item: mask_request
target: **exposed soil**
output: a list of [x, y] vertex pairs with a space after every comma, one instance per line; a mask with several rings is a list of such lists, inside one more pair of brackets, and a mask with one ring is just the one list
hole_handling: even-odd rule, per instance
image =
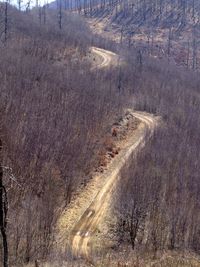
[[[93, 33], [104, 37], [109, 40], [115, 41], [117, 43], [124, 42], [128, 45], [134, 46], [136, 49], [140, 49], [144, 53], [148, 53], [149, 56], [162, 59], [160, 58], [168, 57], [172, 60], [178, 65], [183, 66], [187, 66], [192, 67], [192, 58], [193, 54], [192, 47], [192, 28], [188, 26], [184, 28], [181, 32], [175, 29], [170, 32], [171, 40], [169, 54], [168, 56], [169, 34], [169, 28], [154, 28], [152, 34], [146, 26], [141, 26], [133, 25], [130, 31], [128, 26], [123, 29], [118, 23], [111, 22], [111, 16], [108, 15], [107, 17], [97, 18], [87, 18], [87, 21]], [[200, 59], [200, 52], [197, 48], [197, 59]], [[125, 24], [125, 22], [122, 23]], [[198, 66], [195, 67], [198, 68]]]
[[[124, 165], [128, 162], [129, 158], [132, 154], [137, 152], [139, 148], [143, 147], [147, 138], [147, 132], [149, 133], [148, 137], [152, 134], [157, 120], [151, 115], [144, 113], [136, 113], [131, 111], [127, 111], [124, 117], [114, 123], [110, 130], [110, 134], [105, 137], [105, 142], [99, 157], [99, 163], [93, 172], [93, 179], [83, 188], [81, 188], [78, 194], [63, 213], [58, 223], [57, 230], [57, 248], [64, 251], [67, 248], [62, 244], [68, 244], [74, 255], [81, 256], [90, 260], [92, 251], [92, 245], [95, 233], [99, 233], [105, 228], [104, 224], [101, 224], [107, 213], [110, 212], [110, 201], [111, 201], [114, 189], [120, 176], [120, 171]], [[98, 245], [102, 242], [100, 233], [98, 241]]]

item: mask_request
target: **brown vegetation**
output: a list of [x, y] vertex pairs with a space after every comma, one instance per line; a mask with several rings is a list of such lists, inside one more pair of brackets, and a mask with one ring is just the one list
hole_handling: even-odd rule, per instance
[[[10, 261], [21, 266], [22, 262], [29, 262], [39, 258], [45, 258], [50, 251], [53, 241], [52, 228], [62, 207], [68, 204], [80, 184], [89, 178], [89, 173], [96, 160], [96, 155], [106, 130], [106, 126], [113, 117], [121, 113], [124, 96], [120, 97], [116, 89], [117, 74], [114, 70], [90, 72], [90, 63], [80, 59], [87, 53], [90, 43], [90, 38], [87, 28], [81, 20], [75, 16], [63, 16], [63, 26], [61, 31], [56, 23], [56, 12], [50, 11], [46, 15], [46, 24], [40, 24], [37, 13], [21, 13], [9, 6], [9, 16], [13, 22], [7, 42], [1, 45], [0, 68], [0, 75], [1, 83], [0, 88], [1, 98], [0, 103], [1, 107], [2, 129], [1, 134], [4, 145], [4, 164], [6, 168], [5, 177], [9, 200], [8, 226]], [[9, 179], [10, 174], [15, 177], [14, 181]]]
[[143, 69], [139, 76], [134, 76], [134, 93], [136, 98], [137, 108], [143, 110], [161, 115], [164, 124], [155, 133], [151, 143], [149, 144], [132, 164], [127, 166], [122, 176], [128, 179], [126, 184], [124, 178], [116, 198], [116, 206], [118, 219], [117, 234], [119, 244], [125, 243], [129, 243], [135, 253], [147, 252], [152, 253], [156, 258], [158, 250], [170, 250], [183, 251], [187, 250], [195, 252], [199, 255], [200, 251], [199, 235], [200, 233], [200, 218], [199, 195], [200, 190], [199, 175], [200, 160], [199, 145], [200, 108], [200, 100], [199, 79], [198, 75], [179, 70], [174, 66], [165, 64], [159, 65], [148, 60], [143, 66]]
[[[159, 58], [167, 57], [171, 60], [174, 60], [179, 65], [194, 69], [199, 69], [199, 60], [200, 56], [199, 51], [199, 38], [200, 34], [199, 21], [200, 8], [198, 0], [185, 0], [179, 1], [163, 0], [159, 1], [155, 0], [148, 0], [140, 1], [132, 0], [110, 1], [89, 1], [85, 0], [83, 6], [82, 4], [83, 13], [86, 17], [93, 18], [91, 21], [94, 26], [94, 30], [100, 26], [101, 33], [103, 33], [109, 38], [111, 37], [121, 43], [125, 43], [130, 47], [134, 47], [140, 50], [143, 54], [147, 54]], [[78, 0], [77, 5], [81, 4]]]
[[[167, 250], [180, 252], [188, 250], [200, 254], [200, 217], [199, 196], [200, 190], [199, 175], [200, 155], [199, 151], [200, 113], [200, 99], [199, 78], [197, 74], [178, 69], [167, 61], [150, 59], [147, 54], [137, 53], [130, 44], [129, 51], [122, 52], [127, 64], [122, 67], [118, 67], [92, 71], [89, 63], [83, 60], [91, 43], [100, 42], [103, 47], [114, 44], [103, 43], [103, 40], [91, 40], [90, 33], [82, 21], [77, 17], [63, 14], [61, 27], [56, 22], [57, 13], [49, 10], [42, 19], [38, 15], [38, 10], [22, 13], [11, 7], [6, 12], [3, 4], [0, 9], [8, 16], [6, 38], [2, 38], [0, 61], [1, 125], [1, 136], [4, 146], [4, 159], [3, 164], [6, 168], [4, 174], [9, 201], [8, 225], [10, 262], [20, 266], [25, 262], [33, 262], [38, 259], [45, 259], [51, 250], [54, 239], [52, 232], [60, 210], [69, 203], [74, 193], [81, 184], [86, 182], [93, 167], [100, 165], [106, 166], [105, 153], [101, 153], [102, 145], [109, 152], [111, 157], [118, 153], [118, 149], [109, 138], [105, 140], [109, 124], [117, 114], [121, 114], [123, 107], [130, 105], [140, 110], [144, 110], [162, 116], [163, 123], [153, 136], [152, 141], [132, 163], [128, 165], [122, 174], [124, 178], [113, 205], [117, 222], [110, 231], [116, 239], [120, 249], [126, 244], [126, 249], [123, 253], [133, 258], [139, 254], [140, 259], [145, 253], [153, 255], [152, 261], [163, 256], [159, 253]], [[196, 261], [185, 264], [180, 258], [176, 260], [167, 259], [161, 266], [173, 265], [178, 266], [197, 266]], [[138, 19], [145, 15], [146, 22], [156, 14], [143, 8], [134, 11], [133, 16], [138, 13]], [[114, 125], [110, 134], [114, 139], [124, 135], [119, 132], [118, 125]], [[193, 38], [193, 47], [192, 66], [196, 61], [196, 42]], [[119, 2], [123, 9], [122, 16], [128, 9]], [[158, 27], [165, 22], [160, 17]], [[188, 8], [192, 13], [192, 7], [187, 0]], [[179, 1], [182, 9], [186, 1]], [[185, 18], [183, 10], [179, 19]], [[96, 156], [100, 153], [100, 159]]]

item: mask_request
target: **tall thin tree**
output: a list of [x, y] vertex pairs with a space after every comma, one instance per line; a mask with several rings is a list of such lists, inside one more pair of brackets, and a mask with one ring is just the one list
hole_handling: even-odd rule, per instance
[[[2, 238], [3, 248], [3, 265], [4, 267], [8, 267], [8, 247], [6, 230], [7, 222], [7, 194], [5, 188], [3, 184], [3, 174], [2, 159], [2, 155], [0, 158], [1, 159], [0, 164], [0, 229]], [[0, 154], [2, 150], [2, 143], [0, 139]]]
[[5, 44], [7, 42], [8, 28], [8, 1], [5, 2], [4, 15], [4, 38]]
[[58, 22], [59, 28], [61, 31], [62, 27], [62, 0], [58, 0], [57, 2], [58, 14]]

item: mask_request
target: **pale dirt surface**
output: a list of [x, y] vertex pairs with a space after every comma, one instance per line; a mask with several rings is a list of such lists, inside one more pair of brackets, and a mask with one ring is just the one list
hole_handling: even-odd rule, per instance
[[110, 207], [109, 202], [112, 198], [114, 189], [117, 184], [118, 179], [120, 179], [120, 172], [125, 164], [127, 163], [131, 156], [135, 151], [135, 153], [144, 146], [146, 141], [152, 135], [157, 122], [156, 118], [151, 115], [145, 113], [141, 113], [133, 112], [132, 115], [136, 118], [141, 121], [139, 126], [126, 142], [125, 146], [121, 150], [118, 156], [114, 159], [112, 163], [103, 175], [106, 176], [105, 183], [93, 200], [89, 207], [86, 210], [77, 222], [72, 231], [70, 237], [70, 246], [72, 250], [74, 255], [80, 255], [90, 260], [91, 254], [91, 243], [96, 230], [99, 226], [103, 220]]
[[[67, 207], [67, 208], [62, 214], [58, 222], [57, 229], [57, 238], [56, 242], [59, 249], [65, 250], [66, 246], [69, 236], [70, 232], [76, 223], [82, 215], [92, 202], [97, 194], [101, 189], [107, 180], [107, 176], [104, 172], [112, 168], [118, 162], [116, 162], [119, 155], [116, 155], [114, 159], [110, 155], [106, 155], [106, 161], [109, 163], [105, 166], [100, 166], [97, 171], [95, 169], [92, 178], [85, 188], [81, 188], [81, 192], [77, 192], [75, 196], [71, 202]], [[139, 122], [132, 118], [132, 122], [129, 126], [128, 134], [133, 133]], [[122, 149], [126, 145], [126, 141], [127, 137], [126, 137], [121, 140], [118, 140], [115, 144], [116, 147], [120, 147]], [[62, 245], [64, 241], [65, 246]], [[128, 127], [125, 124], [124, 127]]]
[[[92, 175], [92, 179], [74, 198], [62, 214], [58, 222], [56, 229], [56, 238], [55, 249], [64, 252], [70, 250], [74, 256], [82, 256], [82, 257], [90, 260], [92, 251], [92, 241], [98, 227], [101, 228], [102, 219], [105, 218], [109, 210], [110, 202], [112, 199], [114, 189], [120, 176], [120, 172], [123, 167], [128, 161], [131, 155], [136, 152], [144, 146], [147, 139], [152, 135], [157, 122], [157, 121], [151, 114], [135, 112], [128, 110], [120, 128], [126, 128], [125, 137], [115, 142], [115, 146], [119, 148], [119, 152], [112, 154], [108, 153], [109, 159], [105, 166]], [[90, 52], [99, 59], [95, 60], [96, 68], [104, 68], [117, 63], [118, 59], [117, 55], [109, 51], [100, 48], [92, 47]], [[114, 129], [113, 131], [119, 130]]]
[[[167, 253], [162, 255], [158, 260], [142, 260], [137, 258], [132, 251], [121, 250], [120, 252], [113, 252], [110, 256], [107, 250], [113, 246], [108, 240], [103, 240], [104, 234], [108, 231], [109, 223], [115, 221], [111, 207], [113, 194], [120, 178], [120, 172], [123, 167], [130, 159], [130, 157], [136, 155], [145, 145], [145, 144], [152, 135], [158, 123], [159, 119], [150, 114], [131, 111], [129, 109], [128, 114], [132, 116], [131, 127], [128, 129], [126, 137], [115, 144], [120, 148], [120, 152], [113, 158], [109, 158], [109, 163], [100, 171], [94, 172], [91, 180], [81, 191], [77, 192], [75, 196], [71, 202], [63, 212], [58, 222], [56, 229], [56, 237], [55, 248], [65, 253], [69, 248], [76, 257], [81, 257], [89, 262], [80, 259], [75, 262], [67, 262], [63, 260], [57, 260], [50, 263], [46, 262], [38, 265], [44, 267], [62, 267], [66, 266], [71, 267], [81, 267], [92, 266], [92, 254], [94, 250], [104, 250], [103, 257], [95, 265], [100, 267], [119, 266], [117, 267], [134, 266], [137, 262], [140, 267], [167, 267], [171, 266], [182, 267], [200, 267], [200, 261], [194, 256], [184, 254], [182, 258], [178, 255], [171, 254]], [[94, 63], [92, 69], [97, 68], [105, 68], [112, 65], [116, 65], [118, 61], [118, 55], [109, 51], [95, 47], [91, 47], [90, 52], [90, 60]], [[119, 29], [108, 28], [109, 19], [102, 20], [88, 19], [90, 27], [94, 33], [119, 43], [121, 38], [121, 34]], [[135, 35], [135, 41], [139, 41], [146, 42], [147, 36], [146, 32], [141, 32]], [[153, 41], [162, 42], [165, 34], [160, 31]], [[35, 267], [35, 264], [30, 264], [25, 267]]]
[[96, 69], [103, 69], [112, 66], [117, 66], [119, 63], [119, 56], [116, 54], [112, 52], [101, 48], [96, 47], [92, 47], [89, 49], [89, 53], [87, 55], [87, 59], [91, 64], [92, 65], [91, 69], [92, 71]]
[[[119, 25], [111, 21], [112, 14], [106, 17], [100, 18], [87, 18], [86, 21], [90, 28], [93, 33], [104, 37], [106, 39], [111, 40], [117, 43], [126, 40], [126, 43], [130, 41], [135, 48], [147, 53], [150, 57], [159, 58], [168, 57], [167, 50], [168, 50], [169, 34], [169, 29], [165, 28], [157, 28], [153, 29], [153, 33], [149, 31], [148, 27], [144, 26], [140, 26], [133, 25], [134, 34], [130, 35], [129, 33], [129, 41], [127, 35], [122, 29], [121, 25]], [[191, 26], [187, 26], [184, 31], [180, 33], [176, 33], [175, 28], [172, 32], [173, 37], [171, 41], [170, 58], [173, 61], [178, 65], [182, 66], [186, 66], [187, 60], [190, 68], [192, 64], [192, 54], [193, 56], [192, 43], [193, 38], [192, 35], [192, 30]], [[200, 49], [197, 49], [197, 58], [200, 59]], [[187, 47], [189, 42], [189, 48]]]
[[118, 63], [119, 65], [119, 56], [115, 53], [101, 48], [95, 47], [90, 47], [90, 48], [86, 56], [81, 54], [80, 53], [79, 51], [73, 48], [67, 49], [69, 50], [66, 49], [56, 54], [54, 59], [53, 60], [54, 65], [59, 66], [66, 66], [68, 60], [72, 60], [72, 62], [83, 61], [91, 62], [92, 66], [91, 70], [98, 69], [102, 69], [111, 66], [117, 66]]
[[[117, 146], [120, 147], [120, 152], [111, 160], [102, 173], [97, 173], [91, 181], [70, 204], [61, 216], [57, 226], [57, 235], [56, 246], [58, 250], [66, 251], [66, 243], [68, 247], [76, 257], [82, 256], [90, 261], [93, 240], [95, 236], [96, 230], [105, 227], [100, 225], [110, 210], [110, 201], [112, 200], [113, 192], [117, 183], [120, 178], [120, 171], [127, 162], [132, 154], [140, 150], [148, 139], [152, 135], [157, 123], [157, 118], [147, 113], [128, 111], [128, 116], [129, 128], [128, 135], [123, 139], [117, 142]], [[131, 119], [133, 124], [131, 128], [130, 124]], [[137, 127], [135, 125], [135, 119]]]
[[[58, 222], [56, 229], [56, 236], [55, 248], [65, 253], [69, 248], [75, 256], [88, 259], [87, 263], [80, 258], [76, 261], [65, 262], [64, 260], [48, 263], [43, 263], [39, 266], [46, 267], [62, 267], [66, 266], [71, 267], [82, 267], [91, 266], [92, 258], [92, 254], [94, 250], [104, 250], [103, 256], [95, 266], [108, 267], [116, 266], [121, 267], [128, 266], [132, 267], [138, 262], [137, 266], [146, 267], [167, 267], [171, 266], [182, 267], [200, 267], [200, 260], [186, 254], [181, 258], [179, 254], [175, 255], [167, 253], [160, 257], [159, 260], [140, 259], [130, 250], [123, 249], [115, 252], [114, 251], [109, 255], [108, 251], [112, 244], [107, 240], [103, 240], [104, 234], [108, 231], [109, 223], [115, 220], [111, 207], [112, 205], [112, 196], [120, 178], [120, 171], [129, 160], [131, 156], [136, 155], [152, 135], [159, 119], [150, 114], [131, 111], [129, 111], [135, 119], [135, 121], [128, 131], [126, 137], [117, 143], [120, 148], [120, 153], [110, 160], [108, 165], [99, 171], [93, 173], [93, 177], [88, 184], [77, 193], [67, 208], [62, 214]], [[117, 55], [109, 51], [94, 47], [90, 50], [92, 61], [95, 62], [96, 68], [104, 68], [110, 66], [115, 61], [117, 61]], [[108, 21], [99, 21], [91, 18], [89, 22], [91, 28], [94, 33], [102, 35], [107, 38], [115, 41], [119, 43], [121, 36], [119, 31], [105, 30]], [[139, 34], [135, 36], [140, 40], [145, 39], [144, 34]], [[36, 267], [30, 264], [25, 267]], [[157, 41], [161, 41], [159, 36]]]
[[101, 60], [102, 61], [98, 64], [96, 64], [96, 61], [92, 69], [97, 68], [103, 68], [107, 67], [111, 65], [117, 65], [118, 59], [118, 55], [110, 51], [103, 49], [95, 47], [91, 47], [91, 53], [95, 56], [99, 57]]

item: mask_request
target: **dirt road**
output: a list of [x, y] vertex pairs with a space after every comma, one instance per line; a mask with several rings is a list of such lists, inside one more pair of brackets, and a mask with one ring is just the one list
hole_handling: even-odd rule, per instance
[[96, 63], [95, 61], [95, 67], [94, 65], [93, 69], [96, 68], [104, 68], [110, 66], [108, 65], [112, 65], [117, 64], [118, 59], [118, 55], [110, 51], [95, 47], [93, 47], [92, 46], [91, 51], [94, 55], [96, 55], [101, 58], [100, 59], [99, 63]]
[[145, 113], [137, 112], [131, 112], [135, 117], [141, 121], [140, 125], [136, 131], [134, 138], [132, 138], [124, 149], [120, 151], [119, 155], [113, 160], [113, 164], [107, 169], [103, 175], [107, 175], [107, 179], [105, 184], [95, 197], [89, 207], [87, 208], [74, 227], [71, 233], [70, 240], [70, 246], [74, 255], [77, 256], [82, 256], [90, 260], [91, 248], [91, 241], [99, 223], [100, 223], [104, 216], [108, 207], [107, 203], [109, 202], [108, 200], [112, 197], [112, 193], [115, 186], [116, 186], [117, 182], [120, 177], [120, 172], [124, 165], [129, 159], [131, 155], [135, 153], [144, 146], [146, 141], [152, 136], [154, 130], [157, 123], [157, 119], [153, 116], [149, 114]]

